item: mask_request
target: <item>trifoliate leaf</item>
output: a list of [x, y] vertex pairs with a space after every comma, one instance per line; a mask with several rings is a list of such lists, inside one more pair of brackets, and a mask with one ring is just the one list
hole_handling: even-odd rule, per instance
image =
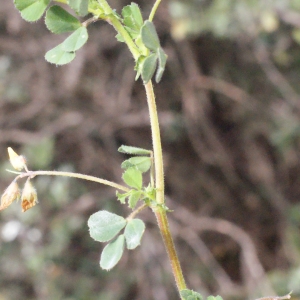
[[52, 33], [59, 34], [61, 33], [74, 31], [79, 28], [81, 27], [81, 22], [75, 17], [61, 7], [57, 5], [54, 5], [49, 8], [46, 14], [45, 19], [45, 23], [47, 27]]
[[124, 249], [125, 242], [125, 238], [123, 234], [119, 236], [116, 239], [111, 242], [103, 249], [100, 260], [100, 266], [102, 269], [109, 270], [111, 269], [118, 263], [122, 256]]
[[141, 239], [145, 230], [145, 225], [143, 221], [139, 219], [135, 219], [128, 221], [128, 222], [125, 228], [124, 234], [125, 236], [127, 249], [134, 249], [138, 246], [140, 245]]
[[136, 3], [132, 3], [129, 5], [124, 7], [122, 11], [122, 15], [124, 18], [124, 22], [123, 20], [126, 29], [132, 38], [135, 39], [140, 33], [141, 28], [143, 24], [143, 19], [139, 8], [137, 4]]
[[90, 233], [91, 237], [97, 241], [101, 242], [105, 242], [110, 240], [116, 236], [125, 226], [126, 224], [126, 220], [122, 217], [107, 211], [99, 211], [90, 216], [88, 223]]
[[74, 32], [61, 44], [64, 51], [70, 52], [74, 52], [81, 48], [87, 41], [88, 39], [88, 33], [86, 27], [80, 27]]
[[48, 62], [58, 65], [63, 65], [68, 63], [72, 61], [75, 57], [75, 53], [73, 52], [67, 52], [62, 49], [62, 44], [61, 44], [50, 50], [46, 53], [45, 58]]
[[50, 0], [14, 0], [14, 3], [16, 7], [20, 12], [23, 19], [27, 21], [32, 22], [36, 21], [40, 19], [47, 7], [50, 2]]

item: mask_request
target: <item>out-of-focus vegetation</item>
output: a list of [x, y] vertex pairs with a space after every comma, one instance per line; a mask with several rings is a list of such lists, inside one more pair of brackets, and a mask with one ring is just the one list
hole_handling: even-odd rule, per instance
[[[174, 211], [170, 216], [179, 254], [189, 287], [203, 294], [220, 294], [225, 299], [250, 299], [271, 294], [285, 294], [292, 290], [294, 299], [300, 298], [300, 156], [299, 151], [300, 113], [300, 3], [296, 0], [258, 1], [182, 0], [178, 1], [163, 1], [155, 19], [163, 46], [169, 56], [167, 69], [162, 81], [156, 88], [162, 128], [168, 205]], [[44, 53], [59, 42], [60, 37], [49, 34], [41, 20], [36, 24], [25, 24], [10, 0], [1, 2], [0, 19], [0, 188], [4, 191], [14, 176], [4, 171], [8, 167], [6, 147], [10, 146], [26, 156], [31, 168], [42, 169], [71, 170], [118, 181], [122, 172], [120, 165], [124, 157], [116, 151], [121, 144], [150, 148], [151, 142], [144, 92], [141, 83], [135, 83], [131, 56], [122, 44], [116, 42], [112, 28], [100, 22], [90, 29], [90, 40], [69, 66], [57, 68], [45, 62]], [[176, 292], [165, 252], [152, 215], [144, 211], [140, 216], [148, 223], [141, 247], [127, 254], [116, 268], [109, 272], [102, 272], [98, 266], [100, 245], [90, 238], [86, 223], [89, 215], [100, 209], [112, 210], [126, 216], [130, 211], [123, 211], [115, 199], [115, 191], [95, 184], [59, 178], [42, 177], [34, 179], [40, 204], [22, 214], [18, 205], [14, 205], [0, 214], [0, 299], [65, 299], [106, 299], [176, 299]], [[151, 5], [146, 1], [137, 1], [147, 16]], [[109, 1], [118, 11], [127, 1]]]

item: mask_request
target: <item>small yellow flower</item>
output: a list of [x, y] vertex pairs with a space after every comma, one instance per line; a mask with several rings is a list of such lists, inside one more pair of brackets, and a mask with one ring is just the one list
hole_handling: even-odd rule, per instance
[[13, 181], [7, 188], [3, 194], [1, 198], [0, 210], [6, 209], [13, 201], [17, 200], [20, 196], [20, 191], [18, 185], [16, 181]]
[[38, 203], [36, 190], [35, 189], [31, 183], [30, 180], [27, 180], [24, 186], [24, 188], [22, 192], [21, 199], [22, 212], [24, 212], [29, 209], [36, 205]]
[[8, 147], [8, 152], [10, 161], [12, 165], [16, 170], [21, 171], [23, 169], [27, 170], [26, 164], [26, 160], [24, 156], [20, 155], [19, 155], [10, 147]]

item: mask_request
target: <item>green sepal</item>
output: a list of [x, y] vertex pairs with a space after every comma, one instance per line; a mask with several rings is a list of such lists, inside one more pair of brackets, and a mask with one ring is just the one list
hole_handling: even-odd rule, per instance
[[47, 7], [50, 2], [50, 0], [14, 0], [14, 3], [16, 7], [20, 12], [23, 19], [29, 22], [33, 22], [39, 20], [45, 11]]
[[109, 270], [111, 269], [118, 263], [122, 256], [124, 251], [125, 242], [125, 238], [123, 234], [122, 234], [115, 239], [107, 245], [105, 247], [102, 252], [100, 260], [100, 266], [102, 269]]
[[62, 47], [62, 43], [54, 48], [48, 51], [45, 55], [45, 59], [49, 62], [53, 64], [59, 65], [63, 65], [68, 63], [72, 61], [75, 57], [75, 53], [73, 52], [66, 52]]
[[79, 28], [81, 27], [81, 22], [75, 17], [61, 7], [57, 5], [52, 5], [48, 10], [45, 17], [45, 22], [46, 26], [52, 33], [57, 34], [74, 31]]

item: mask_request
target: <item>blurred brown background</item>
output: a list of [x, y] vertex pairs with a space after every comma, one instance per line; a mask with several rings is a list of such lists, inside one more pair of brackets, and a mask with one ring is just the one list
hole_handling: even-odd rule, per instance
[[[253, 299], [271, 294], [284, 294], [293, 290], [294, 299], [300, 296], [300, 149], [300, 2], [296, 0], [259, 1], [251, 0], [230, 1], [222, 0], [163, 0], [155, 20], [163, 46], [169, 57], [166, 71], [161, 84], [155, 86], [161, 126], [165, 162], [167, 205], [174, 211], [169, 216], [177, 247], [189, 287], [203, 294], [221, 294], [224, 299]], [[45, 52], [61, 42], [66, 36], [56, 36], [48, 32], [42, 20], [32, 25], [23, 21], [11, 0], [1, 1], [0, 16], [0, 187], [3, 192], [14, 176], [4, 170], [9, 167], [6, 148], [10, 146], [26, 156], [31, 169], [67, 170], [89, 174], [119, 182], [122, 171], [119, 164], [126, 158], [116, 151], [121, 144], [150, 148], [151, 142], [146, 101], [142, 84], [134, 81], [133, 61], [124, 45], [116, 42], [115, 33], [110, 25], [101, 21], [89, 27], [90, 39], [71, 64], [61, 67], [50, 65], [44, 59]], [[36, 299], [41, 300], [87, 300], [178, 299], [168, 260], [151, 211], [145, 211], [139, 216], [146, 221], [147, 229], [141, 246], [134, 251], [127, 251], [118, 265], [110, 272], [100, 270], [98, 263], [103, 245], [92, 240], [89, 236], [86, 222], [90, 214], [103, 208], [126, 216], [131, 212], [116, 201], [114, 190], [92, 183], [62, 178], [38, 177], [33, 180], [41, 203], [24, 214], [16, 203], [0, 213], [0, 300]], [[154, 1], [137, 1], [147, 18]], [[108, 1], [119, 12], [129, 1]]]

